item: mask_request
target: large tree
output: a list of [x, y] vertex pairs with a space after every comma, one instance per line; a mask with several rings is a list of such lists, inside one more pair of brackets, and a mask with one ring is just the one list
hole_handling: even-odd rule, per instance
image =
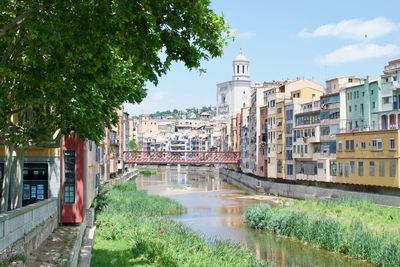
[[[104, 129], [118, 122], [115, 110], [125, 102], [138, 103], [146, 96], [145, 83], [150, 82], [156, 84], [159, 77], [167, 73], [173, 61], [182, 61], [190, 69], [200, 69], [200, 61], [221, 56], [228, 32], [226, 24], [222, 16], [216, 15], [210, 8], [210, 0], [56, 0], [50, 1], [6, 0], [0, 2], [0, 142], [5, 145], [6, 155], [6, 168], [3, 186], [2, 212], [7, 201], [13, 155], [17, 157], [17, 184], [21, 185], [23, 165], [23, 150], [31, 146], [42, 146], [58, 141], [60, 136], [69, 134], [73, 130], [80, 138], [98, 141], [104, 136]], [[20, 206], [21, 199], [13, 199], [14, 207]]]

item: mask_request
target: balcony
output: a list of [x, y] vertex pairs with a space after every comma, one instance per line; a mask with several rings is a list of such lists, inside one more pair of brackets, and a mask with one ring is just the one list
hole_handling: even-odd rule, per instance
[[321, 135], [320, 137], [320, 141], [335, 141], [336, 139], [336, 134], [332, 133], [333, 134]]
[[322, 119], [320, 120], [320, 124], [321, 126], [334, 125], [339, 125], [339, 123], [340, 119], [338, 118], [334, 118], [336, 119]]
[[390, 64], [384, 67], [384, 73], [387, 74], [396, 73], [400, 68], [400, 64], [398, 63], [394, 64]]
[[116, 138], [112, 139], [110, 139], [110, 143], [111, 145], [115, 145], [118, 146], [119, 144], [119, 140]]

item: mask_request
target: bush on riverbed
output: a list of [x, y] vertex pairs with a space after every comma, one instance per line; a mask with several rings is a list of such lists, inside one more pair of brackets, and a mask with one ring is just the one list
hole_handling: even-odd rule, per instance
[[[340, 199], [336, 201], [332, 200], [317, 204], [307, 202], [303, 202], [304, 205], [298, 204], [288, 207], [284, 207], [272, 208], [265, 204], [260, 204], [250, 208], [244, 214], [245, 221], [252, 227], [258, 229], [267, 229], [277, 234], [296, 238], [319, 247], [339, 252], [355, 257], [360, 258], [381, 266], [400, 266], [400, 247], [399, 242], [400, 230], [388, 231], [382, 227], [379, 231], [375, 231], [360, 219], [364, 218], [358, 215], [352, 209], [358, 209], [358, 212], [376, 212], [375, 216], [386, 215], [394, 211], [379, 211], [380, 208], [374, 204], [366, 201]], [[334, 208], [334, 211], [327, 211], [322, 207], [327, 207]], [[352, 210], [355, 217], [348, 215]], [[367, 218], [371, 214], [364, 214]], [[337, 216], [331, 216], [334, 212]]]
[[228, 242], [220, 241], [206, 242], [197, 234], [183, 224], [162, 216], [182, 213], [186, 210], [178, 203], [167, 198], [149, 195], [144, 192], [136, 190], [134, 183], [128, 183], [116, 185], [109, 191], [109, 205], [97, 217], [97, 228], [91, 266], [131, 266], [135, 264], [149, 266], [264, 266], [261, 262], [257, 261], [252, 253], [241, 246]]
[[158, 171], [154, 170], [149, 169], [151, 170], [145, 169], [141, 169], [143, 170], [139, 170], [139, 174], [146, 176], [150, 176], [156, 174], [157, 172]]

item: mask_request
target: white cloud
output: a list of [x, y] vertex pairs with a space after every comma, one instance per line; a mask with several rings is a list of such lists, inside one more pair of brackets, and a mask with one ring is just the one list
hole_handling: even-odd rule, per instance
[[312, 31], [305, 29], [299, 32], [299, 36], [306, 38], [325, 37], [334, 37], [345, 38], [358, 39], [366, 37], [370, 39], [377, 38], [385, 36], [390, 33], [394, 32], [398, 30], [398, 25], [389, 20], [384, 17], [379, 17], [369, 20], [352, 19], [348, 20], [343, 20], [335, 24], [328, 24], [322, 25]]
[[317, 59], [317, 63], [324, 65], [332, 65], [349, 62], [360, 61], [366, 59], [379, 58], [381, 57], [392, 56], [399, 53], [399, 47], [393, 44], [382, 45], [361, 43], [361, 44], [348, 45], [333, 51], [330, 53], [320, 57]]

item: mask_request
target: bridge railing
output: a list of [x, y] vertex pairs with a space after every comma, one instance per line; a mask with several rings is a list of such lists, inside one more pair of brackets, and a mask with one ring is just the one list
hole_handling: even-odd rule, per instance
[[221, 152], [199, 151], [124, 151], [124, 163], [136, 163], [149, 164], [154, 163], [161, 164], [163, 163], [168, 164], [179, 164], [183, 163], [202, 164], [235, 164], [239, 163], [239, 152]]

